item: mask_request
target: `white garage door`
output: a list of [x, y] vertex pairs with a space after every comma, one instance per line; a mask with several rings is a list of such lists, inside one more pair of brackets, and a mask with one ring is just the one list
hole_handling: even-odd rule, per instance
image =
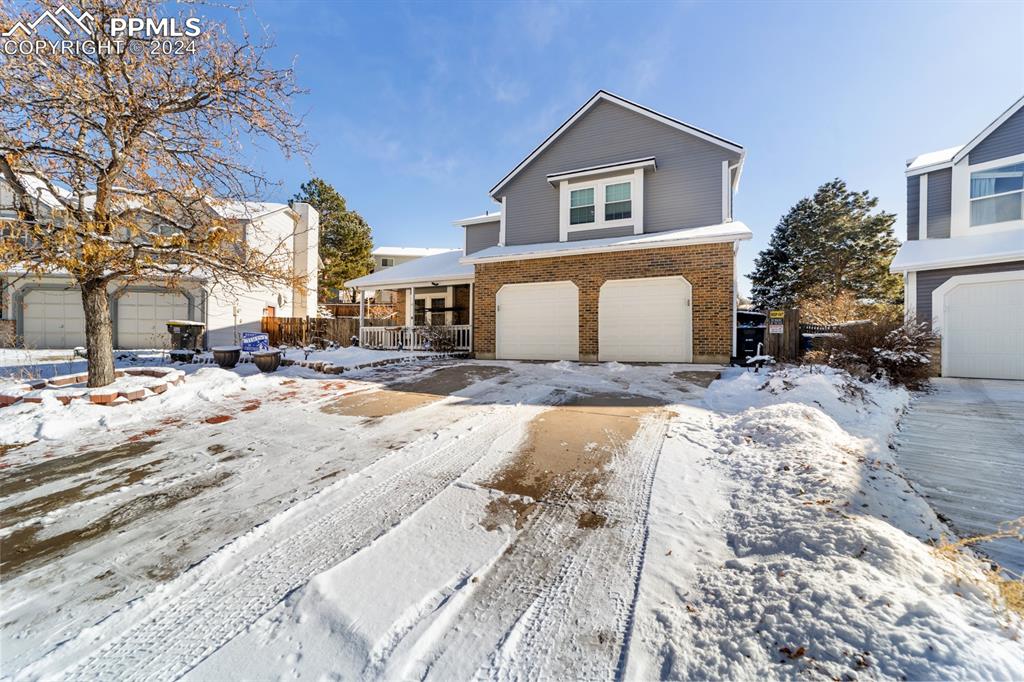
[[692, 362], [691, 299], [691, 285], [683, 276], [606, 281], [601, 287], [598, 310], [599, 320], [599, 361], [668, 362]]
[[81, 294], [78, 289], [64, 290], [40, 290], [36, 289], [26, 293], [23, 300], [23, 332], [24, 342], [27, 348], [55, 348], [66, 349], [85, 345], [85, 322]]
[[579, 339], [578, 328], [579, 316], [578, 289], [571, 281], [503, 285], [496, 297], [496, 355], [497, 359], [579, 360]]
[[117, 321], [117, 347], [128, 349], [155, 348], [166, 348], [170, 346], [170, 338], [166, 326], [167, 321], [188, 319], [188, 302], [183, 294], [171, 292], [154, 292], [128, 291], [118, 300]]
[[943, 306], [940, 325], [944, 374], [957, 377], [1009, 379], [1024, 379], [1024, 282], [1024, 273], [1008, 274], [1006, 280], [973, 282], [966, 278], [955, 278], [939, 289]]

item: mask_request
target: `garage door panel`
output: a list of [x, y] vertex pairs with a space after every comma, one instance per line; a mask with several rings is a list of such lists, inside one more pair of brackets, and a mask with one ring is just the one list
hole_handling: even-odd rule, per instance
[[579, 308], [577, 287], [571, 282], [546, 282], [538, 283], [504, 285], [496, 294], [496, 357], [500, 359], [579, 360], [579, 343], [578, 322]]
[[622, 280], [610, 280], [602, 285], [599, 296], [599, 357], [600, 361], [691, 362], [692, 356], [691, 286], [683, 277], [662, 277]]
[[945, 374], [952, 376], [982, 378], [1024, 379], [1024, 316], [1018, 312], [1024, 297], [1024, 279], [1017, 278], [1003, 280], [974, 282], [950, 280], [952, 286], [945, 291], [939, 290], [943, 315], [941, 329]]
[[158, 292], [128, 291], [122, 295], [118, 301], [118, 312], [117, 347], [127, 349], [156, 348], [167, 348], [170, 344], [170, 336], [166, 329], [166, 321], [174, 319], [184, 319], [188, 317], [188, 302], [184, 294], [177, 292]]
[[33, 289], [25, 292], [23, 300], [23, 315], [22, 334], [26, 346], [30, 348], [71, 348], [85, 345], [85, 333], [84, 314], [80, 292], [76, 289]]

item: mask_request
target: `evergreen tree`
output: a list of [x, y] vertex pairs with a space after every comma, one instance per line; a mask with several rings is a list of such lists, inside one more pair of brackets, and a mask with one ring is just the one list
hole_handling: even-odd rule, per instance
[[313, 178], [300, 186], [300, 192], [294, 196], [295, 201], [310, 203], [320, 213], [320, 228], [319, 239], [320, 257], [323, 263], [319, 279], [319, 297], [321, 301], [331, 298], [336, 291], [344, 290], [346, 281], [368, 274], [373, 270], [372, 250], [373, 246], [371, 227], [357, 212], [348, 209], [345, 198], [331, 185], [320, 178]]
[[900, 244], [892, 231], [896, 215], [882, 211], [874, 212], [879, 201], [867, 192], [849, 191], [845, 182], [838, 178], [819, 187], [813, 197], [801, 199], [779, 222], [768, 246], [756, 259], [754, 272], [750, 276], [755, 307], [764, 308], [792, 305], [802, 299], [830, 299], [848, 292], [857, 298], [896, 304], [902, 300], [902, 280], [888, 272], [888, 266]]

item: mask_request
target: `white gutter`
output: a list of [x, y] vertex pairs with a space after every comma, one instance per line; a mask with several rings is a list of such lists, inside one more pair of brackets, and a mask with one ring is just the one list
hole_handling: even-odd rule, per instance
[[361, 284], [357, 284], [358, 280], [350, 280], [345, 283], [345, 287], [358, 290], [389, 288], [395, 286], [421, 285], [427, 287], [436, 285], [461, 284], [471, 283], [475, 280], [473, 275], [461, 275], [457, 276], [425, 278], [420, 277], [416, 278], [408, 278]]
[[979, 265], [994, 264], [1018, 261], [1024, 261], [1024, 251], [1017, 251], [985, 256], [979, 256], [930, 262], [902, 264], [891, 264], [889, 269], [890, 273], [912, 272]]
[[658, 249], [685, 246], [718, 243], [731, 243], [753, 238], [749, 231], [732, 235], [722, 235], [703, 238], [685, 238], [592, 247], [576, 249], [558, 249], [550, 251], [531, 252], [483, 257], [464, 257], [460, 259], [460, 263], [467, 264], [479, 264], [495, 262], [536, 259], [615, 252]]

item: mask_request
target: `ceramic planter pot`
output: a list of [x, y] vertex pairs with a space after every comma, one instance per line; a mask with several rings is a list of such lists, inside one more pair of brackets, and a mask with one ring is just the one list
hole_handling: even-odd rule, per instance
[[212, 348], [214, 360], [219, 367], [226, 369], [230, 369], [236, 366], [240, 358], [241, 348], [237, 346], [226, 346], [224, 347], [216, 347]]
[[261, 351], [253, 353], [253, 360], [260, 371], [265, 373], [274, 372], [280, 366], [282, 357], [281, 351], [277, 350], [271, 350], [269, 351]]

